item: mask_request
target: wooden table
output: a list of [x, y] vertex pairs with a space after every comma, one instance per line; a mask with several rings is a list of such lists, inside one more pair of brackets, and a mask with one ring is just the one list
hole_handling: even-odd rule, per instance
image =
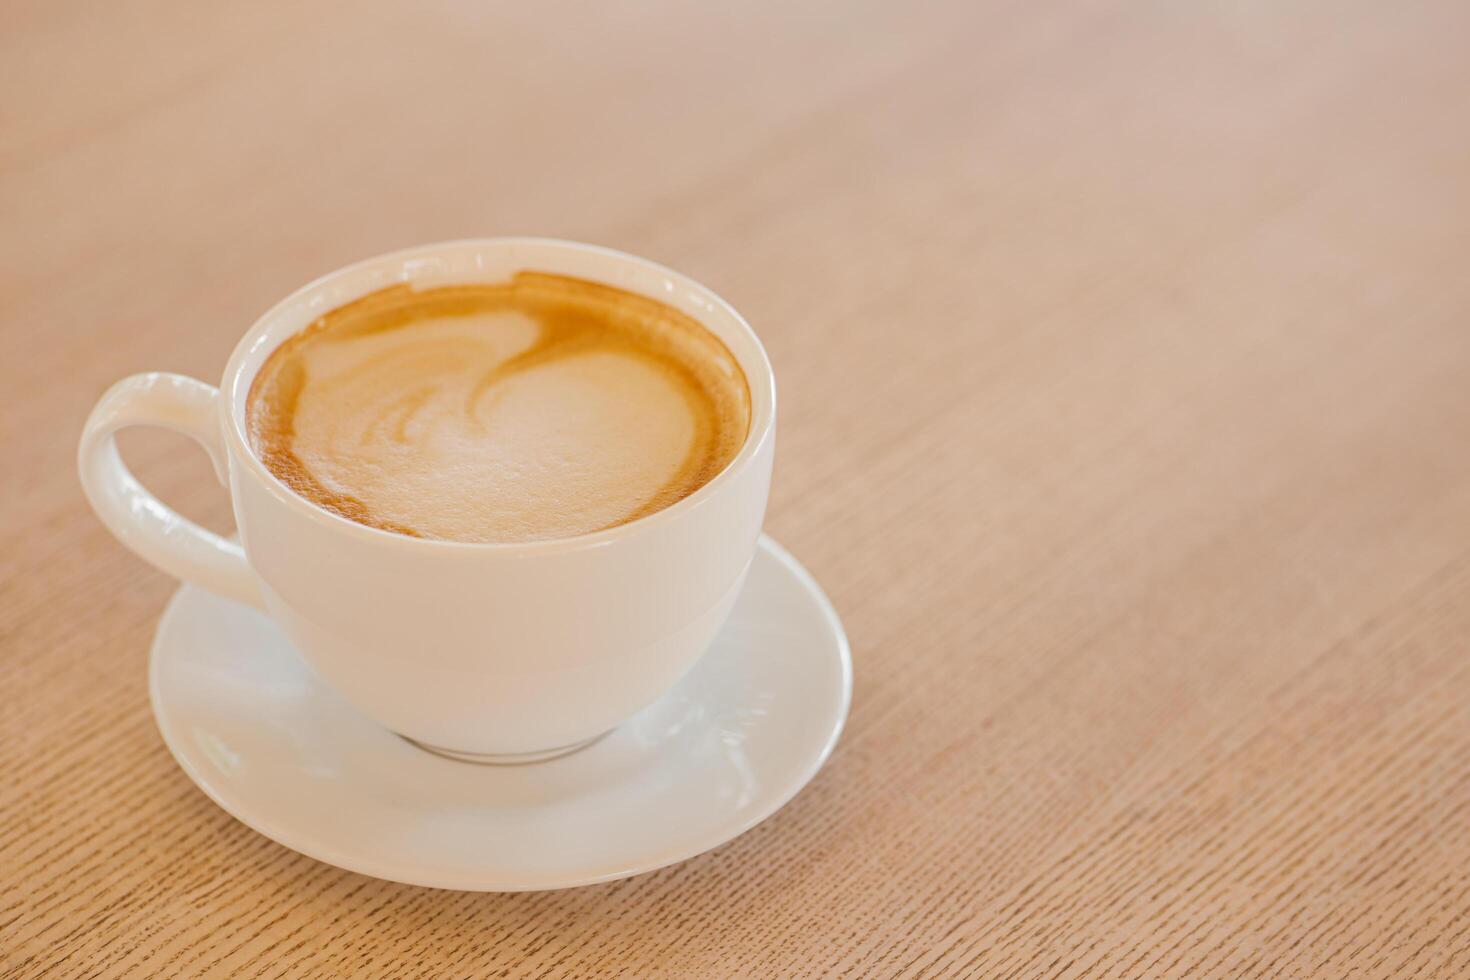
[[[0, 318], [4, 509], [0, 513], [0, 974], [8, 976], [506, 976], [1465, 977], [1470, 971], [1470, 7], [1462, 3], [525, 4], [11, 3], [0, 16]], [[416, 242], [531, 232], [605, 243], [671, 263], [724, 293], [764, 334], [780, 377], [783, 431], [768, 528], [817, 573], [847, 622], [856, 656], [855, 710], [832, 762], [791, 805], [741, 839], [680, 866], [610, 885], [526, 896], [437, 892], [368, 879], [303, 858], [232, 821], [177, 770], [154, 728], [145, 692], [146, 649], [172, 583], [115, 544], [84, 506], [72, 463], [81, 420], [109, 381], [148, 368], [213, 378], [253, 317], [301, 282], [356, 258]], [[228, 528], [228, 505], [197, 449], [180, 438], [140, 436], [124, 447], [145, 481], [192, 516]]]

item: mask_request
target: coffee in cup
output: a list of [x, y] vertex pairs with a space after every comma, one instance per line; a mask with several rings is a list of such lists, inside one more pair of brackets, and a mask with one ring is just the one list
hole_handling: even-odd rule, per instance
[[[322, 277], [280, 301], [245, 332], [216, 386], [170, 373], [145, 373], [121, 380], [102, 396], [83, 430], [77, 461], [86, 497], [118, 539], [161, 570], [266, 613], [317, 676], [367, 717], [418, 744], [454, 758], [517, 764], [555, 757], [588, 744], [668, 691], [714, 640], [739, 595], [760, 535], [775, 451], [776, 380], [758, 337], [737, 312], [700, 284], [649, 261], [587, 244], [520, 238], [437, 243], [373, 258]], [[196, 439], [229, 489], [239, 537], [218, 535], [175, 512], [130, 474], [116, 449], [118, 431], [144, 425], [165, 427]]]
[[363, 525], [417, 537], [466, 542], [522, 542], [575, 536], [615, 527], [661, 510], [698, 490], [737, 456], [750, 428], [750, 387], [730, 350], [697, 319], [654, 299], [588, 280], [537, 271], [520, 271], [507, 282], [415, 288], [407, 283], [381, 289], [324, 314], [273, 352], [251, 384], [246, 418], [253, 450], [279, 479], [313, 503]]

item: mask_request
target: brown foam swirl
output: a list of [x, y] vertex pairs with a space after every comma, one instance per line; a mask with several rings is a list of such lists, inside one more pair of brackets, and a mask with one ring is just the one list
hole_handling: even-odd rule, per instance
[[330, 312], [274, 350], [255, 379], [246, 402], [249, 434], [255, 452], [275, 475], [303, 497], [357, 523], [414, 536], [473, 542], [518, 541], [562, 537], [613, 527], [663, 509], [697, 490], [734, 459], [749, 432], [750, 398], [746, 381], [730, 351], [698, 321], [656, 300], [587, 281], [539, 272], [522, 272], [506, 283], [429, 288], [392, 286]]

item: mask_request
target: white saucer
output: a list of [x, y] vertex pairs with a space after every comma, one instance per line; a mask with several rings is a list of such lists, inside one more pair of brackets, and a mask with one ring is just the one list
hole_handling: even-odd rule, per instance
[[851, 696], [851, 660], [841, 623], [818, 585], [791, 555], [764, 537], [730, 621], [705, 657], [664, 698], [584, 751], [552, 761], [513, 767], [482, 766], [438, 757], [414, 746], [362, 716], [316, 678], [268, 618], [245, 607], [188, 586], [177, 591], [162, 617], [151, 654], [150, 693], [159, 731], [182, 768], [224, 810], [271, 839], [313, 858], [360, 873], [416, 885], [486, 891], [553, 889], [617, 879], [689, 859], [742, 833], [780, 809], [817, 773], [839, 737]]

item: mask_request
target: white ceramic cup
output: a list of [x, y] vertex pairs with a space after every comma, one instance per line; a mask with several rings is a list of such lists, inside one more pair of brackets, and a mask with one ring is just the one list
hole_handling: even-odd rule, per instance
[[[237, 345], [218, 388], [190, 378], [157, 372], [125, 378], [104, 394], [85, 425], [79, 449], [81, 480], [94, 510], [121, 542], [167, 573], [268, 612], [322, 679], [385, 727], [443, 754], [494, 761], [531, 761], [568, 752], [600, 736], [654, 701], [697, 661], [728, 616], [753, 556], [766, 507], [774, 449], [775, 389], [772, 369], [758, 338], [738, 313], [708, 289], [655, 263], [599, 247], [543, 239], [482, 239], [423, 246], [357, 263], [303, 287], [262, 316]], [[245, 402], [255, 374], [276, 346], [326, 312], [391, 284], [435, 285], [503, 281], [523, 268], [585, 278], [658, 299], [696, 318], [728, 345], [748, 379], [752, 404], [750, 434], [736, 458], [708, 484], [664, 510], [612, 529], [570, 538], [507, 544], [459, 543], [408, 537], [360, 525], [310, 503], [279, 481], [251, 451], [246, 437]], [[240, 542], [203, 530], [154, 497], [128, 471], [115, 448], [115, 432], [131, 425], [157, 425], [190, 435], [206, 449], [231, 494]]]

